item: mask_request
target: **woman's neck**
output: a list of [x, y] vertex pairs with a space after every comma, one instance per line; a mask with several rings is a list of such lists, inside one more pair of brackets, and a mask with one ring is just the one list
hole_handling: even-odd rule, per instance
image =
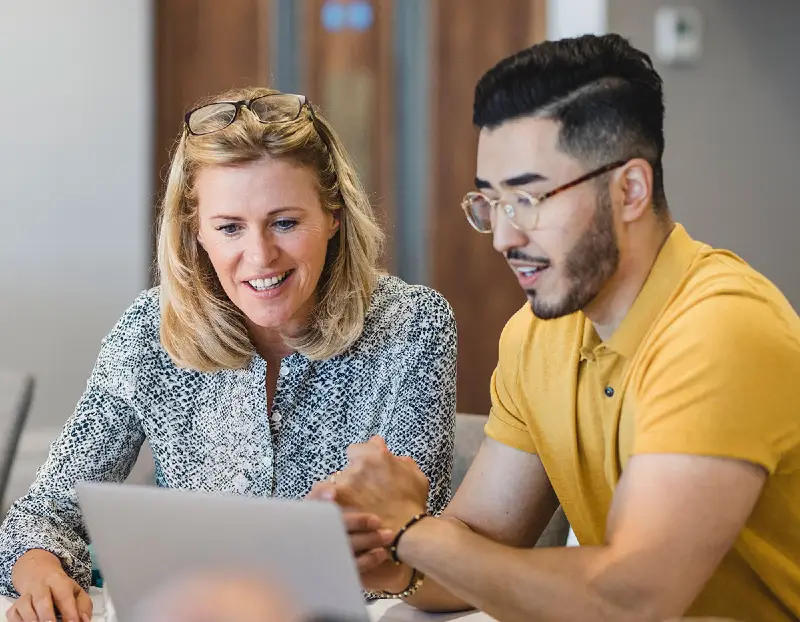
[[269, 364], [277, 364], [282, 359], [294, 353], [295, 349], [285, 343], [287, 336], [291, 337], [301, 335], [307, 328], [311, 319], [316, 301], [316, 294], [310, 298], [278, 329], [258, 326], [246, 319], [246, 324], [257, 353]]
[[284, 336], [276, 331], [266, 329], [259, 327], [250, 327], [250, 334], [257, 353], [269, 364], [275, 365], [282, 359], [292, 354], [295, 350], [286, 343]]

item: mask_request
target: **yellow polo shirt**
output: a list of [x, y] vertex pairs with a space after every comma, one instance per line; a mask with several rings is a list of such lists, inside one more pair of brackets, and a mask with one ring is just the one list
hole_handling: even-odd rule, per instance
[[788, 621], [800, 617], [800, 318], [776, 287], [734, 254], [692, 240], [681, 225], [674, 226], [632, 308], [612, 337], [603, 344], [584, 313], [546, 321], [536, 319], [527, 305], [510, 320], [501, 337], [498, 365], [491, 380], [492, 408], [486, 427], [487, 436], [520, 450], [538, 454], [579, 541], [585, 545], [602, 545], [613, 492], [631, 455], [650, 453], [681, 453], [740, 459], [763, 466], [769, 474], [757, 505], [733, 547], [693, 605], [688, 614], [727, 616], [748, 622]]

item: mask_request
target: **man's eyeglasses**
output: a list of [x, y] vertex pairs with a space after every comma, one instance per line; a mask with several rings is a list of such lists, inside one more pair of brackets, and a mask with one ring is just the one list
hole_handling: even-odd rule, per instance
[[304, 106], [308, 107], [316, 129], [316, 120], [312, 107], [304, 95], [277, 93], [271, 93], [246, 100], [234, 102], [216, 102], [203, 105], [188, 112], [184, 118], [185, 125], [189, 133], [196, 136], [206, 135], [226, 128], [234, 122], [242, 108], [247, 108], [255, 115], [258, 120], [265, 124], [280, 123], [291, 123], [299, 118]]
[[491, 233], [493, 229], [493, 213], [496, 207], [501, 207], [513, 226], [522, 231], [530, 231], [535, 229], [538, 223], [541, 205], [545, 200], [625, 164], [628, 160], [621, 160], [603, 166], [579, 177], [550, 191], [534, 195], [522, 190], [514, 190], [509, 193], [507, 199], [492, 199], [480, 192], [470, 192], [466, 194], [462, 201], [461, 205], [471, 226], [480, 233]]

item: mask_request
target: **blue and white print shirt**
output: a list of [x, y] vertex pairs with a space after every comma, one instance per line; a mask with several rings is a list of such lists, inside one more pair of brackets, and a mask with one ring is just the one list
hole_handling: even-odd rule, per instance
[[29, 549], [45, 549], [58, 556], [69, 575], [87, 589], [91, 574], [88, 538], [74, 491], [75, 481], [124, 481], [129, 474], [146, 438], [154, 456], [156, 484], [163, 487], [285, 498], [303, 498], [315, 482], [346, 466], [346, 448], [378, 434], [384, 437], [392, 453], [411, 456], [431, 481], [430, 510], [439, 512], [448, 502], [453, 457], [457, 335], [452, 309], [443, 297], [429, 288], [409, 285], [394, 277], [381, 276], [374, 292], [361, 337], [346, 353], [324, 361], [312, 361], [297, 352], [282, 360], [272, 411], [268, 416], [266, 398], [266, 362], [257, 354], [246, 368], [206, 373], [177, 367], [163, 348], [159, 338], [159, 287], [142, 293], [106, 337], [84, 393], [27, 494], [12, 506], [0, 530], [0, 594], [16, 596], [10, 580], [13, 563]]

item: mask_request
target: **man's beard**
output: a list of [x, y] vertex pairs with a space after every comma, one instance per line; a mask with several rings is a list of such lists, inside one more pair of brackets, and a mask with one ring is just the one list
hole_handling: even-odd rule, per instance
[[619, 264], [619, 249], [614, 226], [611, 199], [607, 189], [603, 189], [598, 197], [596, 209], [590, 225], [568, 253], [564, 261], [564, 276], [570, 283], [568, 291], [559, 302], [549, 303], [537, 298], [535, 289], [526, 291], [533, 313], [540, 319], [554, 319], [574, 313], [588, 306], [616, 271]]

